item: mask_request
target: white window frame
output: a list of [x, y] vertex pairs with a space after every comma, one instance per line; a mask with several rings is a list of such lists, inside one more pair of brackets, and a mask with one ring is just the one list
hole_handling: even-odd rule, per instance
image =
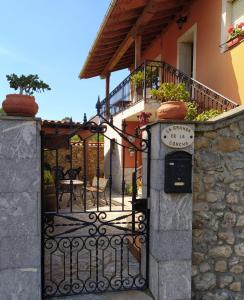
[[195, 79], [196, 77], [196, 65], [197, 47], [197, 23], [196, 23], [184, 33], [177, 39], [177, 67], [179, 70], [180, 58], [180, 43], [184, 41], [187, 35], [188, 36], [190, 35], [188, 34], [193, 34], [194, 39], [193, 44], [193, 71], [192, 78]]
[[[228, 29], [232, 24], [232, 14], [233, 4], [233, 0], [222, 0], [222, 5], [221, 24], [221, 37], [220, 44], [223, 45], [228, 39], [229, 38]], [[220, 52], [222, 53], [229, 49], [228, 48], [226, 44], [225, 46], [220, 47]]]

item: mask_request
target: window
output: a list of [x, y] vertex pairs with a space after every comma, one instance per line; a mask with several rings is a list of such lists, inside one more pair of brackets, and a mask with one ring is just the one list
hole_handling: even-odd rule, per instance
[[233, 25], [240, 24], [238, 23], [244, 22], [244, 0], [234, 0], [232, 3], [232, 11], [231, 20]]
[[[229, 38], [228, 29], [230, 25], [236, 25], [240, 23], [240, 22], [244, 22], [244, 0], [222, 0], [222, 9], [221, 36], [221, 45], [225, 43], [228, 39]], [[224, 52], [227, 48], [223, 47], [221, 47], [221, 52]]]

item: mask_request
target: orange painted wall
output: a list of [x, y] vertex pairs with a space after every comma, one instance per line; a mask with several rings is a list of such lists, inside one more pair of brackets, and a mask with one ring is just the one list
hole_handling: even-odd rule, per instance
[[[128, 149], [129, 148], [125, 148], [125, 168], [134, 168], [135, 166], [135, 154], [131, 155]], [[127, 121], [126, 124], [126, 132], [129, 134], [134, 135], [136, 127], [138, 127], [138, 122], [131, 121]], [[142, 161], [141, 152], [137, 151], [137, 167], [139, 167], [142, 163]], [[123, 141], [123, 145], [127, 147], [130, 147], [130, 144], [124, 140]], [[135, 140], [135, 142], [136, 146], [140, 147], [140, 143], [139, 140]]]
[[238, 45], [231, 50], [221, 53], [219, 48], [221, 35], [221, 24], [222, 4], [222, 0], [195, 0], [191, 6], [187, 14], [188, 18], [187, 22], [180, 31], [175, 22], [169, 26], [166, 32], [156, 39], [143, 55], [143, 59], [155, 59], [160, 53], [163, 60], [177, 67], [177, 39], [197, 22], [197, 39], [196, 62], [196, 79], [206, 85], [234, 101], [238, 103], [244, 104], [244, 42]]

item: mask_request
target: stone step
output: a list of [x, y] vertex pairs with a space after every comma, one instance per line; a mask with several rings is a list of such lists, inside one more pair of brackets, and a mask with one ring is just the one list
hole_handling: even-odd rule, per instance
[[137, 291], [123, 291], [119, 292], [113, 292], [101, 294], [95, 294], [81, 295], [77, 296], [52, 298], [52, 300], [151, 300], [154, 298], [153, 297], [149, 295], [149, 292]]

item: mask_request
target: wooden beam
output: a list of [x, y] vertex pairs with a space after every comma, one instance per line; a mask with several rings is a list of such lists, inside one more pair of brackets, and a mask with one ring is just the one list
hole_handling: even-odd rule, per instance
[[120, 30], [126, 28], [131, 27], [133, 26], [133, 22], [130, 20], [126, 20], [128, 21], [120, 22], [116, 21], [116, 24], [114, 21], [113, 24], [109, 25], [109, 29], [106, 30], [102, 33], [106, 34], [104, 33], [109, 33]]
[[107, 32], [102, 34], [101, 36], [105, 38], [115, 38], [119, 37], [124, 36], [127, 34], [128, 30], [128, 28], [125, 29], [113, 32]]
[[141, 35], [136, 35], [135, 40], [135, 70], [141, 63], [141, 47], [142, 39]]
[[134, 9], [145, 6], [145, 5], [147, 2], [147, 0], [131, 0], [127, 1], [124, 1], [118, 5], [118, 8], [116, 9], [116, 13], [119, 12], [123, 12], [129, 10]]
[[[140, 16], [132, 28], [128, 33], [126, 37], [123, 41], [120, 46], [114, 54], [113, 56], [107, 64], [103, 71], [101, 75], [102, 77], [106, 76], [107, 73], [111, 71], [116, 64], [117, 64], [124, 54], [132, 44], [134, 41], [137, 30], [149, 22], [153, 16], [153, 11], [157, 11], [157, 5], [155, 5], [154, 0], [150, 0], [143, 10], [142, 14]], [[166, 0], [159, 0], [163, 2], [165, 1], [166, 3]], [[131, 1], [134, 2], [136, 1]]]
[[109, 118], [110, 116], [110, 101], [109, 97], [110, 89], [110, 73], [108, 73], [106, 77], [106, 117]]
[[[141, 13], [142, 8], [138, 8], [134, 9], [130, 11], [126, 12], [126, 14], [120, 14], [122, 13], [116, 14], [113, 15], [114, 19], [116, 19], [118, 21], [123, 21], [132, 20], [139, 17]], [[113, 25], [112, 21], [111, 23], [107, 23], [110, 25]]]
[[101, 41], [102, 45], [112, 45], [110, 44], [120, 43], [124, 41], [124, 39], [122, 38], [115, 39], [111, 38], [107, 38], [106, 40], [106, 38], [102, 38]]

